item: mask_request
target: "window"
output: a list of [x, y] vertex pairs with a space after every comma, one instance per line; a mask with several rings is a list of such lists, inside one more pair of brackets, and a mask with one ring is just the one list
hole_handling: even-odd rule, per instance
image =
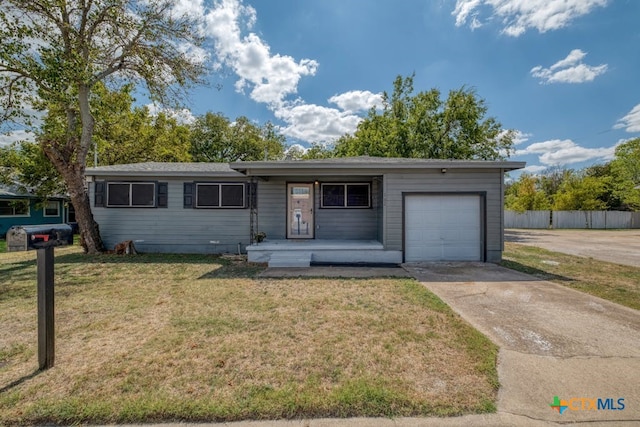
[[60, 215], [60, 202], [58, 201], [48, 201], [45, 205], [43, 210], [44, 212], [44, 217], [59, 217]]
[[351, 184], [337, 183], [331, 183], [329, 184], [322, 184], [322, 195], [321, 206], [324, 208], [368, 208], [371, 206], [370, 199], [370, 183], [355, 183]]
[[107, 207], [155, 207], [155, 199], [156, 187], [155, 183], [133, 183], [109, 182], [107, 185]]
[[195, 208], [245, 208], [245, 183], [196, 183], [196, 199]]
[[29, 208], [29, 200], [11, 199], [5, 199], [0, 201], [0, 216], [29, 216], [30, 213]]
[[101, 181], [94, 181], [94, 207], [123, 208], [134, 207], [168, 208], [168, 182], [123, 182], [115, 181], [111, 182]]

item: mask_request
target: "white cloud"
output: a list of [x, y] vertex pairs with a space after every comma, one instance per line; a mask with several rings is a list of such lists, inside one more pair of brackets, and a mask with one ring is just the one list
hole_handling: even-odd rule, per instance
[[275, 116], [288, 124], [281, 128], [281, 132], [286, 136], [309, 142], [329, 142], [334, 140], [347, 133], [353, 132], [362, 118], [349, 112], [341, 111], [336, 109], [310, 104], [301, 104], [279, 109], [275, 112]]
[[267, 105], [277, 118], [286, 123], [280, 128], [284, 135], [306, 142], [331, 142], [346, 133], [354, 131], [362, 118], [355, 114], [381, 104], [381, 95], [365, 91], [352, 91], [336, 95], [327, 100], [340, 108], [333, 108], [305, 103], [301, 98], [295, 98], [299, 82], [302, 77], [315, 75], [319, 65], [317, 61], [310, 59], [297, 60], [290, 56], [271, 52], [270, 46], [255, 33], [251, 31], [257, 20], [257, 13], [253, 7], [242, 4], [242, 0], [215, 0], [210, 7], [202, 0], [178, 0], [174, 9], [178, 13], [186, 13], [203, 18], [203, 33], [215, 41], [215, 67], [230, 69], [238, 78], [235, 83], [235, 89], [240, 93], [247, 93], [252, 100]]
[[579, 17], [590, 13], [594, 8], [606, 6], [609, 0], [457, 0], [455, 8], [452, 13], [456, 18], [456, 26], [463, 26], [469, 21], [472, 29], [477, 28], [482, 24], [478, 18], [481, 9], [491, 9], [491, 18], [495, 17], [499, 19], [504, 26], [502, 32], [510, 36], [518, 37], [531, 28], [537, 29], [541, 33], [566, 27], [570, 22]]
[[535, 175], [548, 169], [548, 166], [536, 165], [529, 165], [522, 169], [521, 172]]
[[239, 77], [235, 85], [236, 89], [242, 93], [246, 89], [250, 90], [250, 97], [257, 102], [264, 103], [275, 109], [284, 106], [286, 96], [296, 93], [299, 80], [304, 76], [315, 74], [319, 64], [313, 59], [304, 59], [297, 61], [291, 56], [276, 54], [271, 54], [270, 46], [254, 33], [242, 36], [243, 28], [251, 29], [257, 19], [255, 10], [250, 6], [243, 6], [239, 0], [222, 0], [215, 3], [213, 8], [205, 12], [204, 6], [200, 3], [206, 21], [205, 30], [206, 34], [214, 38], [217, 57], [220, 65], [229, 66]]
[[525, 133], [521, 131], [517, 130], [515, 132], [513, 143], [514, 141], [514, 145], [519, 145], [528, 141], [532, 135], [531, 133]]
[[176, 119], [177, 122], [181, 124], [190, 124], [195, 121], [195, 117], [192, 112], [188, 109], [184, 108], [179, 110], [167, 108], [160, 107], [153, 103], [151, 103], [146, 105], [147, 110], [148, 108], [150, 116], [156, 116], [161, 112], [172, 118]]
[[615, 129], [624, 129], [628, 132], [640, 132], [640, 104], [638, 104], [626, 115], [620, 119], [618, 121], [614, 126]]
[[15, 142], [20, 141], [35, 141], [35, 135], [31, 132], [27, 130], [15, 130], [8, 132], [4, 133], [0, 133], [0, 147], [9, 145]]
[[607, 71], [608, 65], [604, 64], [596, 66], [586, 65], [581, 62], [586, 55], [586, 53], [579, 49], [573, 49], [567, 57], [557, 62], [548, 68], [545, 68], [539, 65], [531, 69], [532, 76], [540, 79], [542, 84], [557, 83], [582, 83], [592, 81], [599, 75], [603, 74]]
[[538, 159], [544, 165], [550, 166], [563, 165], [582, 162], [590, 160], [609, 160], [613, 158], [617, 144], [611, 147], [595, 148], [588, 148], [580, 146], [571, 140], [560, 140], [556, 139], [532, 144], [522, 150], [517, 150], [516, 155], [539, 154]]
[[329, 102], [337, 105], [341, 109], [348, 112], [366, 111], [373, 107], [380, 107], [382, 104], [382, 94], [378, 93], [376, 94], [369, 91], [363, 91], [355, 90], [336, 95], [335, 95], [328, 99]]

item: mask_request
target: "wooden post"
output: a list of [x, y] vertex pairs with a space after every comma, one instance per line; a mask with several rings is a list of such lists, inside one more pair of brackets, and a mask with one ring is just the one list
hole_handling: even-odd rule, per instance
[[54, 366], [55, 354], [54, 299], [54, 247], [45, 247], [47, 248], [37, 249], [37, 287], [38, 321], [38, 351], [39, 369], [44, 370]]

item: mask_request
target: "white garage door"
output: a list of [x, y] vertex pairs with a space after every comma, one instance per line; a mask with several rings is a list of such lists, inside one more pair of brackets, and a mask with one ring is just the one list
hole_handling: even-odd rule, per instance
[[405, 262], [430, 261], [482, 261], [481, 228], [481, 212], [480, 195], [408, 195], [405, 200]]

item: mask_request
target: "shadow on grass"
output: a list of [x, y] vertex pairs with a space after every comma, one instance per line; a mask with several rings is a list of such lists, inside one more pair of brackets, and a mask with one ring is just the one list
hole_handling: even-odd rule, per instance
[[68, 254], [58, 255], [55, 259], [56, 263], [65, 264], [96, 263], [123, 264], [172, 264], [176, 263], [189, 264], [197, 264], [217, 262], [221, 259], [219, 255], [207, 254], [153, 254], [149, 253], [132, 255], [120, 255], [110, 254], [90, 255], [78, 253]]
[[217, 268], [199, 277], [198, 279], [243, 278], [253, 278], [266, 269], [266, 267], [260, 264], [241, 262], [231, 262], [220, 258], [220, 267]]
[[543, 270], [523, 264], [513, 260], [502, 260], [500, 263], [501, 266], [517, 271], [531, 275], [543, 280], [557, 281], [566, 282], [571, 282], [575, 281], [574, 279], [564, 276], [559, 275]]
[[33, 372], [32, 373], [12, 382], [4, 387], [0, 388], [0, 394], [1, 394], [10, 390], [37, 376], [38, 375], [44, 371], [38, 370], [37, 370]]
[[519, 229], [518, 230], [512, 229], [505, 229], [504, 233], [504, 237], [506, 242], [520, 243], [524, 243], [533, 242], [537, 241], [539, 237], [547, 236], [551, 235], [548, 233], [544, 233], [544, 229], [536, 229], [534, 233], [527, 230]]
[[21, 261], [17, 262], [13, 262], [7, 263], [8, 267], [0, 267], [0, 273], [10, 273], [15, 272], [26, 269], [36, 266], [36, 259]]

